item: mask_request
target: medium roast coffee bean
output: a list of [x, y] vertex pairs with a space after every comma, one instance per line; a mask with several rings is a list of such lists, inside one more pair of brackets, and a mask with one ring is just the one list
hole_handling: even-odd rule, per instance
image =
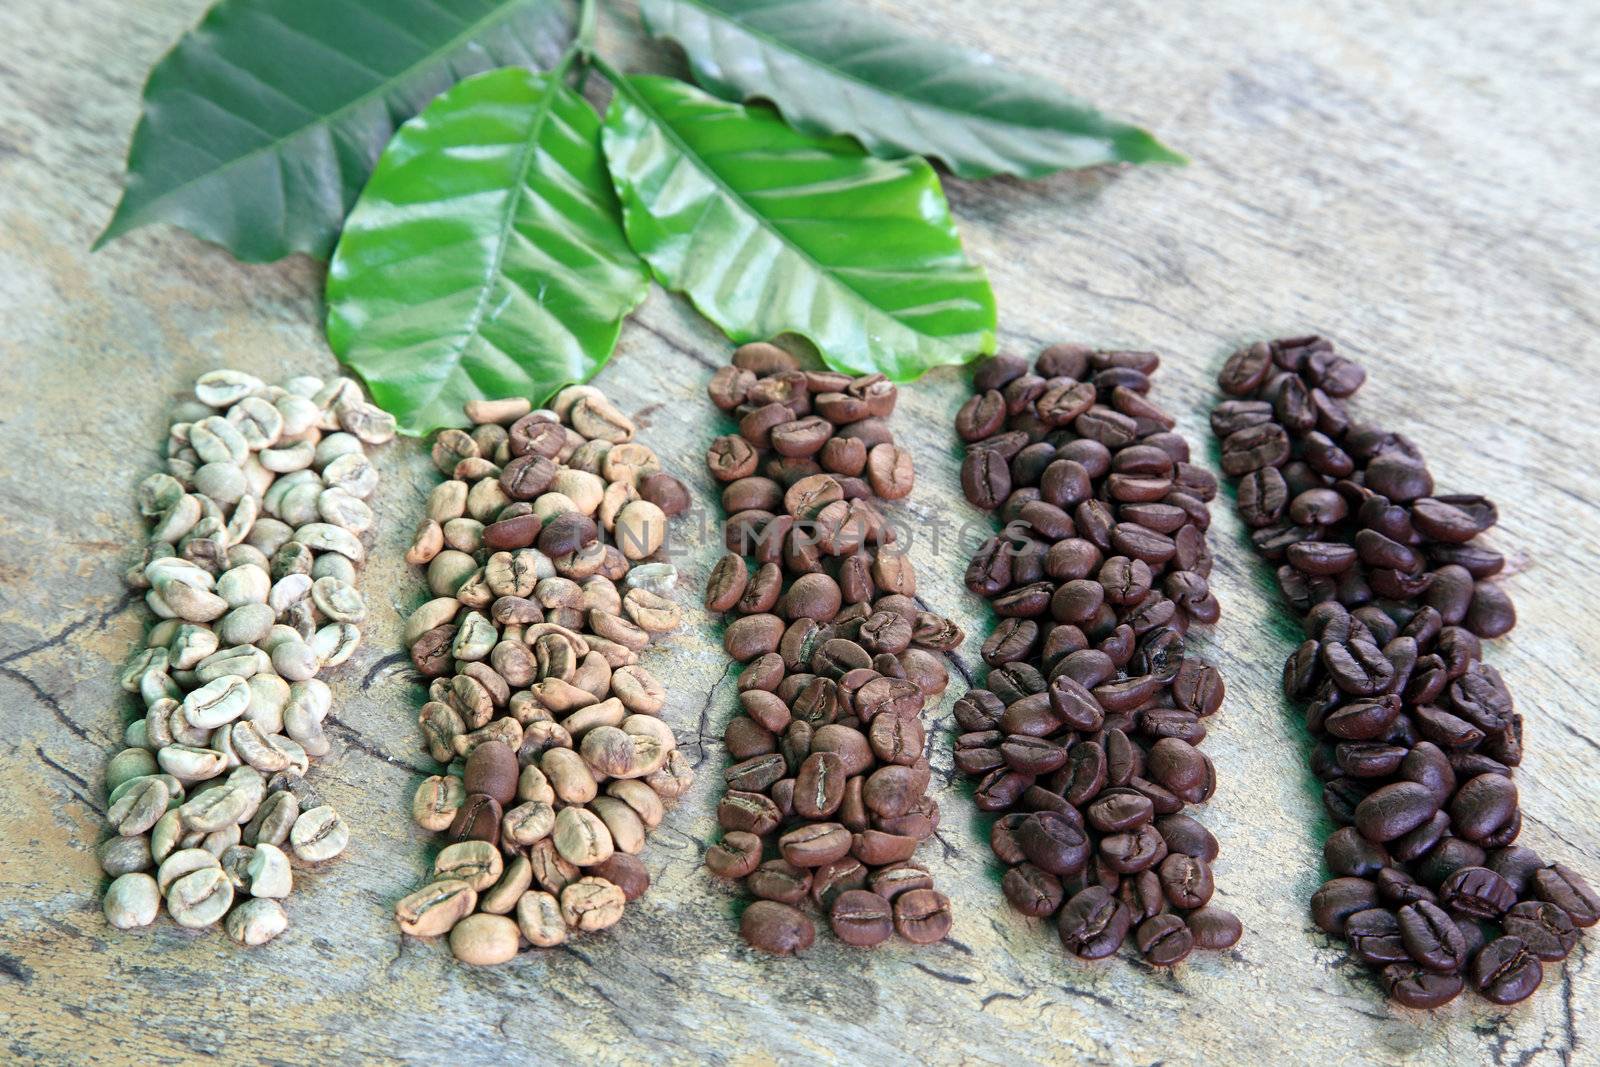
[[875, 893], [860, 889], [851, 889], [840, 894], [833, 902], [829, 915], [830, 926], [838, 937], [847, 944], [858, 947], [871, 947], [888, 939], [894, 931], [893, 911], [890, 902]]
[[745, 909], [740, 924], [741, 934], [752, 947], [776, 955], [793, 955], [812, 947], [815, 935], [814, 924], [806, 915], [790, 905], [771, 900], [756, 900]]
[[[1092, 935], [1062, 933], [1072, 950], [1096, 958], [1114, 952], [1133, 925], [1167, 907], [1161, 871], [1176, 902], [1197, 910], [1211, 894], [1209, 860], [1216, 856], [1216, 840], [1186, 815], [1163, 833], [1152, 820], [1208, 798], [1216, 786], [1210, 760], [1195, 748], [1206, 732], [1199, 718], [1216, 712], [1224, 695], [1217, 671], [1185, 652], [1183, 635], [1190, 624], [1215, 622], [1220, 610], [1205, 578], [1211, 567], [1204, 539], [1216, 480], [1189, 463], [1189, 447], [1147, 395], [1156, 361], [1149, 353], [1098, 353], [1074, 348], [1047, 352], [1036, 374], [1007, 371], [992, 397], [981, 391], [958, 416], [958, 432], [969, 444], [962, 485], [969, 500], [1012, 525], [978, 551], [966, 573], [968, 588], [990, 600], [1002, 623], [983, 648], [990, 690], [958, 707], [957, 768], [981, 776], [975, 799], [984, 810], [1017, 812], [997, 823], [991, 844], [1008, 867], [1002, 889], [1018, 910], [1043, 915], [1072, 893], [1061, 883], [1103, 876], [1132, 903], [1109, 909]], [[1293, 494], [1277, 467], [1288, 460], [1286, 447], [1257, 481], [1278, 485], [1280, 514]], [[1250, 427], [1269, 424], [1273, 408], [1266, 403]], [[1060, 378], [1057, 364], [1091, 379]], [[1193, 937], [1181, 921], [1174, 946]], [[1057, 445], [1051, 426], [1076, 438]]]

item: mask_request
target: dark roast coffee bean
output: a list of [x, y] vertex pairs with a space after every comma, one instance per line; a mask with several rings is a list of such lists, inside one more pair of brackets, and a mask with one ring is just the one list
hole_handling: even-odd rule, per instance
[[1510, 778], [1499, 774], [1489, 773], [1476, 776], [1461, 785], [1450, 803], [1449, 812], [1452, 828], [1459, 835], [1473, 841], [1484, 841], [1510, 822], [1517, 813], [1517, 790]]
[[1281, 466], [1288, 458], [1290, 450], [1289, 440], [1282, 427], [1271, 422], [1235, 430], [1222, 443], [1221, 464], [1225, 474], [1236, 477], [1267, 467]]
[[1439, 888], [1441, 903], [1460, 914], [1486, 920], [1499, 919], [1516, 901], [1515, 892], [1503, 878], [1484, 867], [1464, 867], [1451, 874]]
[[1408, 962], [1410, 958], [1401, 936], [1399, 920], [1394, 913], [1384, 908], [1373, 908], [1352, 914], [1346, 921], [1344, 933], [1354, 953], [1369, 965], [1382, 967], [1389, 964]]
[[1352, 914], [1378, 906], [1377, 891], [1374, 883], [1363, 878], [1349, 877], [1337, 877], [1327, 882], [1314, 893], [1311, 899], [1311, 909], [1314, 922], [1323, 931], [1332, 934], [1343, 934], [1346, 921]]
[[1208, 906], [1186, 915], [1185, 922], [1192, 936], [1195, 947], [1210, 950], [1223, 950], [1231, 947], [1238, 942], [1243, 932], [1242, 924], [1234, 914], [1224, 909]]
[[1172, 966], [1186, 958], [1194, 947], [1194, 936], [1182, 918], [1169, 913], [1152, 917], [1140, 924], [1135, 935], [1136, 944], [1148, 963], [1158, 966]]
[[1219, 375], [1219, 384], [1224, 392], [1233, 396], [1249, 396], [1261, 385], [1272, 368], [1272, 356], [1270, 347], [1266, 343], [1258, 342], [1235, 351], [1228, 359]]
[[1532, 953], [1520, 938], [1507, 935], [1488, 942], [1472, 961], [1471, 976], [1474, 988], [1489, 1001], [1498, 1004], [1514, 1004], [1532, 995], [1542, 981], [1543, 969], [1538, 957]]
[[1061, 906], [1064, 894], [1062, 884], [1058, 877], [1029, 863], [1023, 863], [1008, 869], [1002, 881], [1002, 890], [1008, 901], [1023, 914], [1039, 918], [1043, 918], [1054, 914]]
[[1533, 873], [1533, 894], [1539, 899], [1555, 905], [1562, 909], [1574, 924], [1581, 927], [1590, 927], [1600, 920], [1600, 897], [1579, 874], [1563, 864], [1557, 863]]
[[1436, 905], [1424, 900], [1403, 906], [1398, 913], [1401, 940], [1413, 961], [1426, 969], [1440, 973], [1458, 972], [1466, 961], [1466, 946], [1462, 933], [1446, 913]]
[[1091, 843], [1082, 828], [1055, 812], [1038, 812], [1025, 817], [1015, 830], [1015, 838], [1023, 853], [1031, 863], [1043, 870], [1056, 875], [1070, 875], [1082, 870], [1090, 855]]
[[1464, 987], [1464, 981], [1459, 973], [1442, 974], [1429, 971], [1413, 963], [1394, 963], [1383, 968], [1382, 980], [1390, 998], [1401, 1005], [1412, 1008], [1429, 1009], [1441, 1006], [1454, 999]]
[[1437, 800], [1426, 786], [1411, 782], [1399, 782], [1381, 787], [1363, 799], [1357, 806], [1354, 817], [1356, 828], [1369, 840], [1382, 843], [1392, 841], [1414, 830], [1432, 818], [1437, 809]]
[[1568, 914], [1556, 905], [1541, 901], [1523, 901], [1512, 906], [1501, 921], [1506, 934], [1520, 939], [1531, 953], [1543, 961], [1552, 962], [1564, 959], [1577, 944], [1579, 933]]
[[1114, 954], [1126, 937], [1131, 925], [1131, 916], [1126, 907], [1101, 886], [1092, 884], [1071, 897], [1057, 916], [1058, 935], [1066, 949], [1086, 959], [1101, 959]]

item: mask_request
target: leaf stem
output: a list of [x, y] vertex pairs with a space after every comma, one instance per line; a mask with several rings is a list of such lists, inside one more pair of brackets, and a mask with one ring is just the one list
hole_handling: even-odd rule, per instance
[[558, 79], [564, 79], [575, 63], [578, 68], [573, 90], [581, 95], [585, 88], [591, 64], [595, 57], [594, 51], [598, 20], [596, 0], [581, 0], [577, 32], [555, 72]]
[[586, 60], [593, 55], [597, 33], [598, 17], [598, 6], [594, 0], [581, 0], [578, 27], [574, 45], [581, 57]]
[[616, 92], [637, 99], [632, 92], [626, 81], [625, 76], [619, 73], [607, 63], [598, 54], [590, 56], [589, 60], [595, 70], [599, 72], [613, 87]]

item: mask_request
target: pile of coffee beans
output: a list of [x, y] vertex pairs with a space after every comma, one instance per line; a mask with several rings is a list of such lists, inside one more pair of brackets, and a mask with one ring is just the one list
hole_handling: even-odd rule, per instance
[[640, 856], [647, 834], [694, 777], [661, 713], [667, 694], [638, 658], [653, 638], [678, 628], [682, 611], [671, 598], [677, 569], [659, 559], [670, 517], [688, 509], [687, 491], [647, 446], [635, 441], [635, 425], [594, 387], [570, 386], [556, 395], [549, 409], [533, 410], [527, 399], [476, 401], [465, 406], [473, 430], [447, 429], [435, 435], [431, 458], [447, 479], [435, 487], [406, 559], [425, 570], [431, 598], [409, 617], [406, 634], [412, 661], [430, 688], [418, 719], [427, 752], [446, 770], [425, 780], [414, 795], [413, 815], [420, 827], [447, 835], [428, 885], [398, 902], [396, 918], [404, 933], [424, 937], [448, 934], [454, 956], [469, 964], [505, 963], [526, 943], [544, 948], [564, 943], [570, 930], [597, 931], [614, 925], [651, 882]]
[[1523, 722], [1498, 671], [1481, 661], [1482, 639], [1505, 635], [1516, 622], [1512, 602], [1493, 578], [1505, 565], [1501, 554], [1477, 539], [1498, 520], [1495, 506], [1480, 495], [1440, 495], [1416, 444], [1404, 435], [1354, 423], [1345, 402], [1364, 382], [1365, 371], [1321, 337], [1303, 337], [1250, 345], [1231, 355], [1219, 377], [1224, 399], [1211, 415], [1225, 472], [1237, 480], [1238, 510], [1260, 555], [1278, 565], [1277, 584], [1305, 625], [1308, 638], [1288, 659], [1283, 678], [1288, 697], [1304, 705], [1326, 811], [1340, 828], [1324, 844], [1331, 879], [1312, 897], [1311, 911], [1318, 928], [1347, 940], [1355, 957], [1378, 969], [1390, 997], [1406, 1006], [1428, 1008], [1447, 1003], [1469, 985], [1495, 1004], [1520, 1002], [1539, 987], [1543, 963], [1564, 959], [1584, 928], [1600, 920], [1600, 898], [1576, 872], [1515, 843], [1523, 822], [1512, 769], [1521, 762]]
[[727, 655], [744, 666], [738, 682], [740, 710], [725, 728], [727, 790], [717, 808], [723, 838], [707, 852], [706, 866], [719, 877], [740, 881], [755, 899], [742, 914], [741, 931], [752, 947], [789, 955], [813, 944], [814, 924], [802, 908], [808, 901], [826, 915], [839, 939], [853, 946], [876, 946], [897, 932], [912, 943], [938, 942], [951, 928], [950, 904], [912, 854], [938, 827], [939, 806], [925, 794], [931, 778], [920, 711], [946, 688], [949, 676], [939, 654], [960, 644], [961, 630], [917, 600], [915, 571], [874, 499], [906, 498], [914, 484], [912, 456], [895, 444], [888, 423], [899, 393], [884, 377], [800, 370], [793, 356], [769, 343], [744, 344], [708, 384], [713, 403], [738, 418], [738, 432], [715, 439], [706, 458], [712, 474], [722, 484], [727, 552], [707, 578], [706, 608], [732, 614], [723, 638]]
[[1060, 344], [1045, 349], [1032, 368], [1020, 357], [996, 356], [975, 368], [973, 397], [959, 410], [955, 427], [968, 448], [961, 475], [964, 494], [974, 506], [996, 513], [1004, 528], [975, 553], [965, 575], [969, 589], [988, 600], [1001, 622], [982, 647], [988, 687], [969, 691], [957, 703], [956, 765], [978, 779], [975, 800], [980, 809], [999, 814], [990, 831], [993, 851], [1004, 865], [1003, 894], [1024, 915], [1054, 918], [1063, 947], [1087, 960], [1112, 956], [1130, 932], [1147, 963], [1165, 966], [1184, 960], [1194, 948], [1227, 949], [1242, 935], [1237, 917], [1211, 904], [1217, 840], [1183, 809], [1209, 799], [1216, 785], [1212, 762], [1198, 747], [1224, 696], [1220, 673], [1185, 647], [1189, 625], [1215, 623], [1220, 609], [1206, 582], [1213, 564], [1205, 539], [1216, 479], [1191, 461], [1188, 444], [1148, 396], [1158, 355]]
[[145, 711], [126, 726], [125, 744], [107, 766], [108, 822], [115, 834], [99, 848], [102, 867], [113, 879], [104, 899], [104, 915], [118, 929], [150, 925], [163, 908], [181, 926], [199, 929], [222, 921], [227, 934], [245, 946], [266, 943], [285, 929], [294, 867], [316, 865], [340, 855], [349, 840], [345, 821], [303, 780], [310, 761], [331, 748], [322, 728], [333, 698], [319, 671], [345, 662], [357, 646], [367, 605], [354, 585], [374, 516], [367, 502], [379, 478], [364, 449], [394, 437], [394, 418], [366, 402], [353, 380], [296, 377], [277, 388], [241, 371], [217, 370], [202, 375], [171, 416], [164, 473], [153, 474], [138, 487], [138, 506], [151, 524], [148, 544], [126, 577], [159, 619], [121, 677], [122, 687], [141, 699]]

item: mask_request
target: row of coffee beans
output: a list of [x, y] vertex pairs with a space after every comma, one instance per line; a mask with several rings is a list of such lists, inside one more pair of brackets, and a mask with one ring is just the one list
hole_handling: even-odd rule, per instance
[[465, 409], [473, 430], [446, 429], [435, 436], [431, 458], [447, 479], [435, 487], [406, 559], [425, 570], [431, 598], [410, 616], [405, 634], [414, 665], [430, 686], [418, 719], [427, 752], [446, 769], [420, 784], [412, 812], [420, 827], [447, 835], [428, 885], [397, 903], [396, 918], [404, 933], [422, 937], [447, 935], [455, 957], [470, 964], [505, 963], [526, 943], [544, 948], [564, 943], [570, 930], [597, 931], [614, 925], [651, 882], [639, 855], [666, 807], [687, 790], [694, 777], [661, 713], [667, 694], [638, 658], [653, 638], [678, 628], [682, 611], [671, 598], [677, 569], [657, 558], [671, 517], [688, 508], [687, 492], [647, 446], [635, 441], [635, 425], [596, 389], [575, 385], [559, 392], [548, 409], [533, 410], [526, 398], [470, 402]]
[[330, 751], [322, 725], [331, 708], [331, 691], [317, 674], [350, 658], [367, 608], [354, 583], [374, 517], [367, 503], [379, 479], [363, 448], [394, 437], [394, 418], [366, 402], [354, 381], [295, 377], [279, 388], [235, 370], [204, 373], [173, 413], [166, 448], [166, 470], [140, 484], [137, 503], [152, 525], [143, 558], [126, 576], [159, 620], [120, 679], [125, 690], [139, 695], [145, 710], [125, 728], [126, 746], [107, 765], [108, 821], [115, 835], [99, 849], [103, 869], [114, 879], [104, 898], [105, 917], [120, 929], [153, 924], [163, 906], [179, 925], [200, 929], [222, 920], [227, 934], [243, 945], [263, 944], [285, 930], [294, 867], [319, 864], [342, 853], [349, 839], [346, 824], [303, 780], [309, 761]]
[[999, 814], [990, 834], [993, 851], [1007, 869], [1001, 887], [1011, 904], [1029, 917], [1054, 918], [1064, 948], [1088, 960], [1113, 955], [1131, 931], [1146, 962], [1165, 966], [1184, 960], [1194, 948], [1226, 949], [1242, 935], [1237, 917], [1211, 904], [1217, 840], [1182, 809], [1210, 798], [1216, 785], [1212, 762], [1198, 747], [1224, 697], [1220, 672], [1185, 648], [1189, 626], [1216, 622], [1220, 609], [1206, 582], [1213, 564], [1205, 539], [1216, 479], [1191, 462], [1188, 444], [1148, 396], [1158, 355], [1060, 344], [1046, 348], [1032, 368], [1021, 358], [1000, 355], [976, 367], [973, 396], [957, 413], [956, 430], [969, 449], [961, 471], [964, 494], [974, 506], [996, 513], [1004, 528], [971, 559], [965, 582], [1001, 619], [981, 651], [990, 670], [985, 688], [973, 689], [957, 702], [956, 766], [979, 779], [974, 799], [981, 810]]
[[951, 927], [950, 903], [912, 856], [938, 825], [939, 807], [926, 793], [931, 776], [920, 712], [947, 686], [948, 674], [938, 654], [958, 646], [963, 634], [950, 620], [922, 608], [911, 561], [894, 547], [895, 531], [871, 499], [903, 499], [914, 487], [913, 458], [895, 443], [888, 422], [899, 393], [886, 378], [800, 370], [788, 352], [759, 342], [739, 348], [708, 385], [714, 405], [738, 418], [738, 432], [715, 439], [707, 463], [722, 489], [727, 550], [707, 579], [706, 608], [735, 614], [724, 630], [725, 651], [744, 668], [738, 682], [740, 708], [725, 729], [727, 791], [717, 807], [723, 838], [707, 851], [706, 866], [719, 877], [740, 880], [756, 900], [743, 911], [741, 931], [752, 947], [789, 955], [813, 944], [814, 924], [802, 908], [808, 901], [825, 914], [840, 940], [862, 948], [882, 943], [896, 932], [914, 944], [940, 941]]
[[1403, 1005], [1426, 1008], [1448, 1003], [1468, 984], [1493, 1003], [1512, 1004], [1531, 995], [1542, 980], [1542, 963], [1564, 959], [1577, 940], [1576, 928], [1600, 920], [1600, 899], [1578, 874], [1515, 843], [1523, 821], [1512, 770], [1522, 759], [1522, 721], [1498, 671], [1481, 660], [1481, 640], [1508, 633], [1516, 620], [1510, 599], [1493, 578], [1505, 565], [1500, 553], [1476, 540], [1497, 521], [1496, 507], [1482, 496], [1440, 495], [1417, 447], [1407, 436], [1354, 423], [1344, 403], [1365, 380], [1365, 371], [1320, 337], [1251, 344], [1229, 358], [1219, 378], [1225, 399], [1211, 415], [1226, 474], [1238, 479], [1238, 509], [1260, 554], [1278, 565], [1278, 585], [1304, 622], [1309, 637], [1285, 664], [1284, 685], [1290, 699], [1304, 703], [1326, 810], [1340, 828], [1325, 843], [1325, 859], [1333, 877], [1312, 897], [1312, 917], [1321, 930], [1346, 938], [1355, 956], [1380, 971], [1389, 995]]

